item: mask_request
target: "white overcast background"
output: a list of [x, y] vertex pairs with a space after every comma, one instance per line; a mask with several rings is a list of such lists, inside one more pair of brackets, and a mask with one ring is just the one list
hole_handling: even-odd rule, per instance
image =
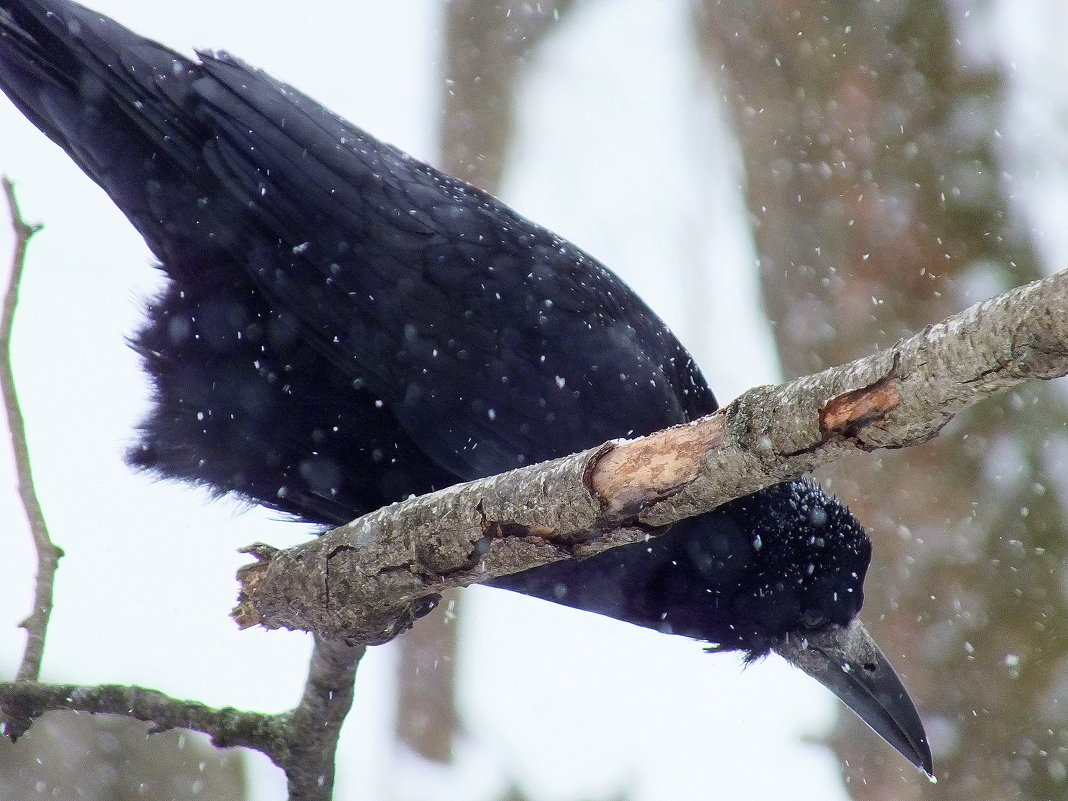
[[[160, 284], [147, 247], [105, 195], [4, 100], [0, 100], [0, 171], [16, 179], [24, 215], [47, 226], [32, 242], [15, 332], [15, 366], [38, 490], [54, 539], [68, 553], [60, 568], [43, 678], [62, 682], [139, 684], [207, 703], [272, 712], [292, 706], [302, 685], [310, 642], [304, 634], [237, 630], [230, 618], [240, 546], [259, 540], [286, 547], [306, 537], [309, 529], [260, 510], [131, 473], [121, 456], [146, 408], [147, 386], [123, 338], [137, 327], [143, 302]], [[359, 669], [355, 707], [345, 727], [338, 759], [337, 799], [491, 799], [510, 773], [539, 801], [597, 798], [625, 790], [637, 799], [844, 799], [837, 766], [828, 751], [812, 742], [829, 728], [836, 703], [826, 690], [775, 658], [743, 670], [735, 657], [705, 655], [698, 644], [499, 591], [476, 589], [467, 593], [460, 652], [461, 712], [467, 733], [455, 770], [435, 771], [395, 752], [391, 738], [393, 648], [372, 648]], [[519, 87], [520, 123], [501, 195], [521, 212], [571, 239], [620, 273], [665, 319], [696, 356], [722, 403], [752, 385], [778, 380], [776, 362], [757, 299], [754, 256], [745, 226], [737, 156], [694, 57], [683, 0], [587, 0], [562, 23]], [[378, 137], [433, 163], [436, 159], [441, 13], [439, 3], [315, 0], [302, 4], [249, 0], [161, 2], [95, 0], [94, 8], [187, 54], [196, 46], [228, 50], [305, 91]], [[1047, 0], [1025, 18], [1008, 9], [995, 23], [1014, 62], [1015, 121], [1001, 134], [1030, 133], [1013, 155], [1021, 201], [1034, 205], [1036, 233], [1051, 260], [1065, 253], [1063, 226], [1050, 210], [1065, 153], [1045, 151], [1035, 139], [1042, 126], [1064, 124], [1055, 114], [1065, 57], [1048, 45], [1068, 34], [1057, 0]], [[12, 676], [24, 641], [16, 623], [29, 611], [33, 560], [8, 458], [0, 462], [0, 675]], [[252, 755], [252, 799], [284, 799], [284, 778], [265, 758]], [[12, 237], [0, 220], [0, 252], [6, 264]], [[924, 779], [901, 759], [902, 783]], [[705, 286], [683, 289], [697, 270]], [[871, 735], [871, 749], [890, 749]]]

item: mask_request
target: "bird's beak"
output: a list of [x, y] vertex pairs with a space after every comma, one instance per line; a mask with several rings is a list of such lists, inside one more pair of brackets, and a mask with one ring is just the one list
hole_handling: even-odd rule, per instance
[[776, 652], [831, 690], [867, 724], [914, 765], [933, 778], [932, 756], [925, 732], [914, 703], [890, 663], [858, 619], [854, 619], [847, 627], [832, 626], [828, 629], [805, 637], [792, 636], [775, 648]]

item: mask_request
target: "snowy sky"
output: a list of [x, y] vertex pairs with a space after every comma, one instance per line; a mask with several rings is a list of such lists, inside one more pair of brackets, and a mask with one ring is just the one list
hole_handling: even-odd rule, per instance
[[[55, 539], [65, 550], [46, 658], [46, 680], [134, 683], [214, 704], [277, 712], [293, 704], [303, 678], [308, 643], [303, 634], [237, 630], [227, 615], [235, 595], [236, 548], [260, 539], [282, 547], [303, 539], [307, 529], [180, 486], [152, 483], [126, 469], [120, 456], [146, 404], [146, 386], [122, 337], [136, 327], [142, 301], [158, 285], [150, 253], [106, 197], [5, 102], [0, 101], [0, 171], [16, 178], [25, 215], [47, 225], [32, 246], [16, 331], [15, 364], [40, 495]], [[697, 644], [501, 592], [470, 590], [462, 641], [462, 710], [470, 736], [454, 776], [413, 769], [388, 747], [391, 647], [374, 648], [360, 669], [356, 707], [343, 736], [337, 798], [422, 797], [431, 781], [436, 799], [479, 799], [499, 790], [502, 770], [514, 771], [534, 797], [551, 801], [610, 794], [626, 786], [639, 800], [705, 798], [712, 782], [723, 799], [843, 799], [836, 766], [828, 752], [801, 739], [817, 737], [831, 722], [834, 702], [817, 684], [773, 659], [743, 671], [733, 657], [705, 655]], [[520, 211], [572, 239], [623, 275], [689, 345], [722, 400], [777, 377], [774, 357], [756, 308], [753, 258], [743, 226], [735, 155], [708, 103], [689, 49], [683, 0], [603, 0], [582, 5], [543, 52], [522, 89], [521, 129], [502, 195]], [[438, 3], [318, 0], [298, 6], [273, 0], [165, 3], [96, 0], [93, 7], [186, 53], [194, 46], [224, 48], [288, 81], [373, 133], [425, 159], [434, 160], [440, 16]], [[0, 575], [0, 672], [11, 676], [24, 639], [15, 626], [28, 609], [32, 560], [8, 464], [0, 464], [0, 515], [5, 522]], [[256, 759], [254, 798], [283, 799], [282, 778], [264, 759]], [[707, 278], [704, 294], [681, 291], [681, 276], [696, 266]], [[923, 779], [900, 759], [903, 782]], [[10, 235], [0, 229], [0, 253], [9, 253]]]

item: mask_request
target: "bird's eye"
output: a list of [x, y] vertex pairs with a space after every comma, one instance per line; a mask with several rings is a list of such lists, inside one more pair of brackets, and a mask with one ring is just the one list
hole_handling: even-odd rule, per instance
[[826, 616], [819, 612], [812, 610], [808, 610], [802, 614], [802, 622], [805, 627], [809, 629], [815, 629], [820, 628], [826, 624], [827, 620]]

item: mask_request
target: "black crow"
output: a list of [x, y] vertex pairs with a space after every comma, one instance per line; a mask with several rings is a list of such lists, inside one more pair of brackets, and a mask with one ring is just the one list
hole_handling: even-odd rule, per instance
[[[186, 58], [68, 0], [0, 0], [0, 86], [17, 107], [108, 193], [146, 240], [169, 280], [133, 341], [154, 384], [154, 403], [129, 461], [143, 469], [255, 501], [311, 523], [340, 524], [397, 499], [581, 450], [615, 437], [641, 435], [714, 412], [718, 404], [691, 358], [668, 329], [621, 280], [579, 248], [525, 219], [494, 198], [379, 141], [296, 90], [222, 52]], [[890, 665], [858, 620], [870, 541], [847, 508], [812, 482], [790, 481], [735, 501], [644, 544], [619, 548], [582, 562], [558, 563], [495, 581], [495, 585], [710, 643], [713, 650], [741, 650], [751, 659], [775, 651], [829, 687], [911, 762], [931, 774], [931, 755], [916, 709]]]

